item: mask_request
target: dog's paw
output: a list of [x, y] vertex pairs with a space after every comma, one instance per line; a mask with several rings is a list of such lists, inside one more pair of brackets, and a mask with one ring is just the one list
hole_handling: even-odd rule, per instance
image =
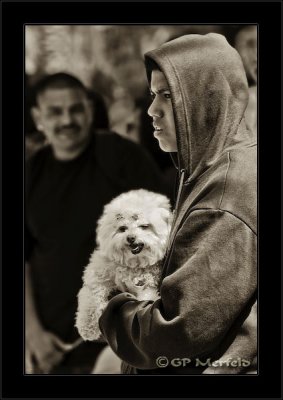
[[109, 302], [114, 296], [115, 296], [121, 293], [123, 293], [117, 288], [116, 288], [112, 290], [111, 291], [108, 296], [107, 298]]
[[101, 339], [102, 338], [102, 334], [99, 329], [80, 329], [79, 332], [80, 336], [82, 337], [84, 341], [97, 341]]
[[136, 293], [135, 295], [139, 301], [141, 301], [150, 300], [155, 301], [159, 296], [157, 289], [152, 287], [136, 286]]

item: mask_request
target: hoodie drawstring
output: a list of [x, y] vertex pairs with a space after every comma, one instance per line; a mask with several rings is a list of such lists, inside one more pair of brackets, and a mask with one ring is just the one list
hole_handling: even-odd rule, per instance
[[173, 213], [173, 218], [169, 236], [166, 248], [166, 256], [168, 252], [168, 251], [171, 246], [172, 242], [171, 237], [173, 229], [176, 219], [177, 215], [177, 211], [179, 204], [181, 196], [184, 180], [185, 175], [185, 171], [183, 168], [180, 172], [180, 178], [178, 190], [177, 197], [174, 210]]
[[183, 186], [185, 174], [185, 170], [183, 169], [182, 168], [180, 175], [180, 180], [177, 196], [174, 212], [175, 214], [175, 212], [178, 208], [179, 203], [180, 199]]

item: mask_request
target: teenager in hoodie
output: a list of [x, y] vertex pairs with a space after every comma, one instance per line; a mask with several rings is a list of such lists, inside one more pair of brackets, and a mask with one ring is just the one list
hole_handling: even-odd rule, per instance
[[[226, 359], [225, 373], [247, 373], [254, 370], [253, 358], [256, 354], [257, 226], [256, 183], [257, 179], [256, 166], [257, 161], [256, 140], [246, 128], [244, 114], [248, 100], [248, 89], [246, 77], [240, 56], [227, 42], [222, 35], [212, 33], [207, 35], [187, 35], [171, 41], [144, 55], [153, 101], [147, 113], [153, 118], [154, 134], [162, 150], [172, 153], [172, 157], [179, 171], [179, 182], [173, 224], [163, 268], [159, 298], [154, 301], [139, 301], [134, 294], [120, 293], [111, 299], [100, 320], [100, 327], [111, 348], [123, 361], [123, 372], [145, 374], [195, 374], [224, 372], [213, 361]], [[129, 292], [143, 291], [142, 287], [128, 287]], [[247, 349], [247, 355], [242, 352]]]

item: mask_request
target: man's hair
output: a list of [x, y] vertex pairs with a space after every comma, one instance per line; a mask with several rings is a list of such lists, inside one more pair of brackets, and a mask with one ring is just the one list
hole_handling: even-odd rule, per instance
[[39, 95], [43, 93], [48, 89], [52, 88], [56, 89], [71, 88], [82, 89], [88, 97], [88, 90], [80, 80], [72, 75], [62, 72], [57, 73], [43, 77], [42, 79], [38, 81], [34, 88], [34, 103], [37, 104], [37, 100]]

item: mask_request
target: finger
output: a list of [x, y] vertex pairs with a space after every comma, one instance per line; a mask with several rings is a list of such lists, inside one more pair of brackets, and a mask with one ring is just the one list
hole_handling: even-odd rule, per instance
[[57, 353], [53, 358], [49, 360], [49, 371], [54, 367], [59, 364], [60, 364], [63, 358], [64, 358], [64, 354], [61, 352], [59, 353]]
[[55, 351], [51, 354], [49, 354], [42, 359], [37, 361], [40, 369], [41, 369], [42, 373], [49, 373], [52, 369], [55, 366], [59, 364], [63, 357], [63, 353], [61, 352]]
[[37, 371], [35, 372], [39, 373], [44, 374], [49, 372], [51, 367], [49, 361], [41, 359], [39, 360], [38, 358], [36, 367]]
[[65, 351], [63, 352], [69, 351], [73, 349], [79, 345], [83, 342], [83, 340], [82, 338], [78, 338], [75, 342], [71, 343], [66, 343], [64, 342], [58, 337], [52, 333], [51, 332], [52, 339], [53, 337], [54, 342], [59, 348], [60, 350]]
[[26, 348], [25, 361], [25, 373], [28, 374], [32, 374], [34, 369], [33, 366], [32, 356], [31, 352], [27, 349]]
[[49, 331], [50, 337], [51, 337], [53, 342], [58, 348], [63, 350], [64, 348], [64, 342], [58, 337], [54, 334], [50, 332]]
[[61, 351], [62, 352], [68, 351], [71, 350], [72, 346], [72, 345], [64, 343], [61, 339], [54, 334], [50, 332], [50, 335], [54, 344], [56, 347], [56, 349]]

